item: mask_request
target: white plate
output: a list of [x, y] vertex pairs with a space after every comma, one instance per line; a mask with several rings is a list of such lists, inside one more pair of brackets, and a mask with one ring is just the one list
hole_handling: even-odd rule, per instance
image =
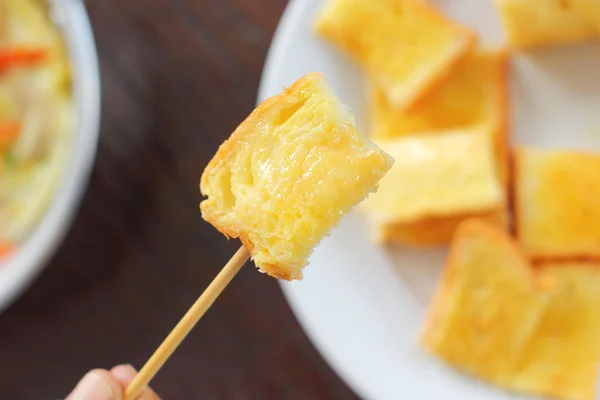
[[[445, 256], [445, 250], [429, 251], [400, 250], [390, 253], [370, 243], [366, 224], [357, 214], [350, 214], [340, 225], [315, 251], [303, 281], [282, 285], [285, 294], [300, 323], [323, 356], [338, 373], [361, 397], [366, 399], [465, 400], [515, 399], [520, 397], [509, 395], [457, 373], [428, 356], [417, 345], [416, 339]], [[600, 46], [589, 44], [554, 49], [513, 59], [511, 86], [513, 122], [513, 142], [530, 145], [587, 149], [600, 148], [600, 81], [596, 72], [600, 70]], [[360, 70], [349, 58], [315, 36], [311, 30], [311, 23], [318, 10], [325, 2], [321, 0], [295, 0], [290, 3], [283, 16], [270, 50], [262, 81], [259, 100], [279, 92], [298, 78], [311, 71], [323, 72], [332, 86], [355, 113], [359, 128], [365, 128], [364, 80]], [[488, 0], [436, 0], [435, 3], [456, 19], [477, 29], [486, 44], [502, 44], [503, 37], [497, 16]]]
[[100, 98], [99, 71], [95, 45], [89, 21], [82, 0], [50, 0], [53, 16], [64, 33], [73, 72], [73, 93], [76, 106], [75, 127], [69, 160], [55, 195], [44, 216], [34, 231], [20, 247], [16, 254], [0, 262], [0, 312], [10, 305], [27, 287], [42, 270], [62, 240], [68, 229], [87, 186], [88, 178], [94, 161], [99, 129]]

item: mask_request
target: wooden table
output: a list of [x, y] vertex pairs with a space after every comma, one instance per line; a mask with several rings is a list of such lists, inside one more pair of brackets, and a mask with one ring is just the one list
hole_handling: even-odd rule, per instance
[[[0, 399], [47, 399], [63, 397], [88, 369], [130, 362], [139, 368], [240, 244], [229, 241], [200, 219], [198, 181], [202, 170], [219, 145], [254, 107], [261, 70], [271, 37], [287, 1], [283, 0], [88, 0], [88, 7], [95, 31], [101, 61], [103, 97], [103, 117], [97, 162], [87, 194], [69, 235], [47, 269], [31, 289], [0, 318]], [[350, 399], [355, 398], [318, 355], [295, 320], [275, 280], [262, 275], [248, 264], [152, 383], [164, 399]]]

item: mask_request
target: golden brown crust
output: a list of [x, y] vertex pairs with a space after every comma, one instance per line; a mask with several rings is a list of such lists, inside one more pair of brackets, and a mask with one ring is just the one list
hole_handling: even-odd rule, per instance
[[416, 247], [424, 247], [446, 245], [451, 243], [457, 229], [464, 221], [475, 219], [485, 220], [508, 230], [508, 211], [504, 208], [476, 214], [478, 213], [473, 213], [460, 215], [440, 216], [427, 218], [412, 222], [384, 227], [380, 230], [378, 239], [383, 243], [393, 245], [404, 245]]
[[[265, 273], [270, 276], [279, 279], [289, 281], [302, 279], [302, 271], [293, 271], [288, 268], [283, 267], [272, 264], [266, 263], [260, 264], [260, 271]], [[249, 240], [248, 236], [242, 233], [239, 237], [243, 244], [248, 250], [251, 255], [254, 249], [254, 244]]]
[[514, 148], [512, 154], [512, 177], [513, 182], [512, 187], [512, 212], [514, 217], [513, 220], [513, 227], [515, 235], [518, 238], [520, 234], [520, 229], [522, 217], [520, 210], [516, 203], [518, 198], [520, 194], [519, 187], [516, 183], [517, 179], [521, 175], [520, 168], [521, 170], [520, 162], [522, 150], [519, 148]]
[[494, 91], [498, 98], [496, 102], [500, 115], [498, 115], [496, 139], [496, 147], [500, 180], [508, 192], [510, 189], [509, 155], [510, 131], [510, 107], [509, 98], [510, 60], [509, 55], [505, 48], [498, 52], [498, 56], [500, 60], [498, 64], [497, 85], [498, 90]]

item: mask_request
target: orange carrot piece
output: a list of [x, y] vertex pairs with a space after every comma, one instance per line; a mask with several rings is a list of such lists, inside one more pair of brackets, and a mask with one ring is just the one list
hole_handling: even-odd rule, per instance
[[47, 50], [39, 48], [17, 47], [9, 47], [7, 48], [0, 48], [0, 71], [4, 71], [9, 68], [20, 66], [29, 66], [38, 64], [44, 60], [47, 56]]
[[1, 154], [7, 151], [9, 147], [13, 144], [17, 137], [19, 133], [20, 129], [20, 124], [16, 122], [0, 122], [0, 154]]
[[0, 259], [10, 254], [16, 249], [16, 245], [13, 243], [4, 241], [0, 241]]

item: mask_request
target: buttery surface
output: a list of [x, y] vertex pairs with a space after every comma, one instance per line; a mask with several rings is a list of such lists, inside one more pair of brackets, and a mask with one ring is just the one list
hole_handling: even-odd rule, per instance
[[460, 227], [454, 240], [441, 282], [432, 304], [422, 339], [423, 344], [432, 352], [456, 368], [505, 387], [510, 380], [512, 372], [520, 354], [527, 348], [529, 339], [536, 329], [548, 299], [548, 294], [538, 289], [538, 284], [527, 260], [508, 236], [498, 228], [478, 220], [469, 220]]
[[464, 57], [474, 44], [474, 35], [468, 30], [448, 20], [431, 6], [420, 0], [335, 0], [326, 6], [316, 22], [316, 29], [319, 34], [348, 53], [364, 67], [372, 80], [381, 90], [391, 104], [398, 109], [410, 108], [413, 104], [438, 82], [448, 76], [457, 62]]
[[564, 263], [546, 264], [534, 269], [512, 239], [495, 227], [477, 220], [470, 220], [461, 225], [456, 236], [440, 285], [433, 301], [421, 341], [430, 351], [450, 364], [475, 376], [494, 383], [507, 390], [567, 400], [595, 400], [597, 369], [600, 358], [600, 317], [597, 312], [600, 302], [600, 270], [595, 263]]
[[595, 400], [598, 366], [600, 362], [600, 315], [597, 311], [600, 307], [600, 269], [598, 264], [574, 263], [546, 265], [540, 269], [540, 278], [555, 283], [550, 301], [533, 336], [529, 340], [515, 367], [514, 373], [509, 388], [529, 393], [569, 400]]
[[534, 258], [546, 259], [559, 258], [600, 258], [600, 210], [597, 205], [600, 194], [600, 156], [594, 154], [564, 150], [547, 150], [528, 148], [520, 148], [515, 151], [515, 207], [517, 236], [525, 251]]
[[388, 155], [364, 139], [354, 126], [353, 118], [328, 87], [323, 77], [316, 73], [305, 76], [281, 94], [265, 101], [247, 118], [221, 147], [206, 169], [201, 180], [201, 192], [208, 197], [201, 205], [203, 217], [229, 237], [239, 237], [251, 249], [252, 258], [261, 270], [281, 279], [302, 279], [302, 271], [312, 250], [351, 208], [376, 189], [377, 182], [389, 170], [393, 161]]
[[384, 93], [379, 87], [374, 85], [371, 89], [370, 101], [371, 135], [376, 138], [388, 138], [424, 132], [439, 131], [485, 123], [498, 125], [505, 122], [507, 108], [507, 57], [504, 51], [479, 51], [470, 55], [458, 64], [457, 69], [447, 81], [435, 89], [421, 101], [420, 106], [414, 110], [400, 111], [390, 105]]
[[435, 133], [376, 142], [396, 160], [390, 172], [381, 180], [378, 192], [370, 197], [361, 206], [375, 223], [386, 223], [409, 222], [428, 217], [451, 216], [467, 213], [485, 212], [501, 207], [504, 201], [503, 190], [498, 180], [490, 135], [474, 130]]
[[596, 0], [493, 0], [499, 10], [510, 44], [516, 48], [526, 48], [546, 45], [571, 43], [581, 41], [600, 36], [600, 3]]

